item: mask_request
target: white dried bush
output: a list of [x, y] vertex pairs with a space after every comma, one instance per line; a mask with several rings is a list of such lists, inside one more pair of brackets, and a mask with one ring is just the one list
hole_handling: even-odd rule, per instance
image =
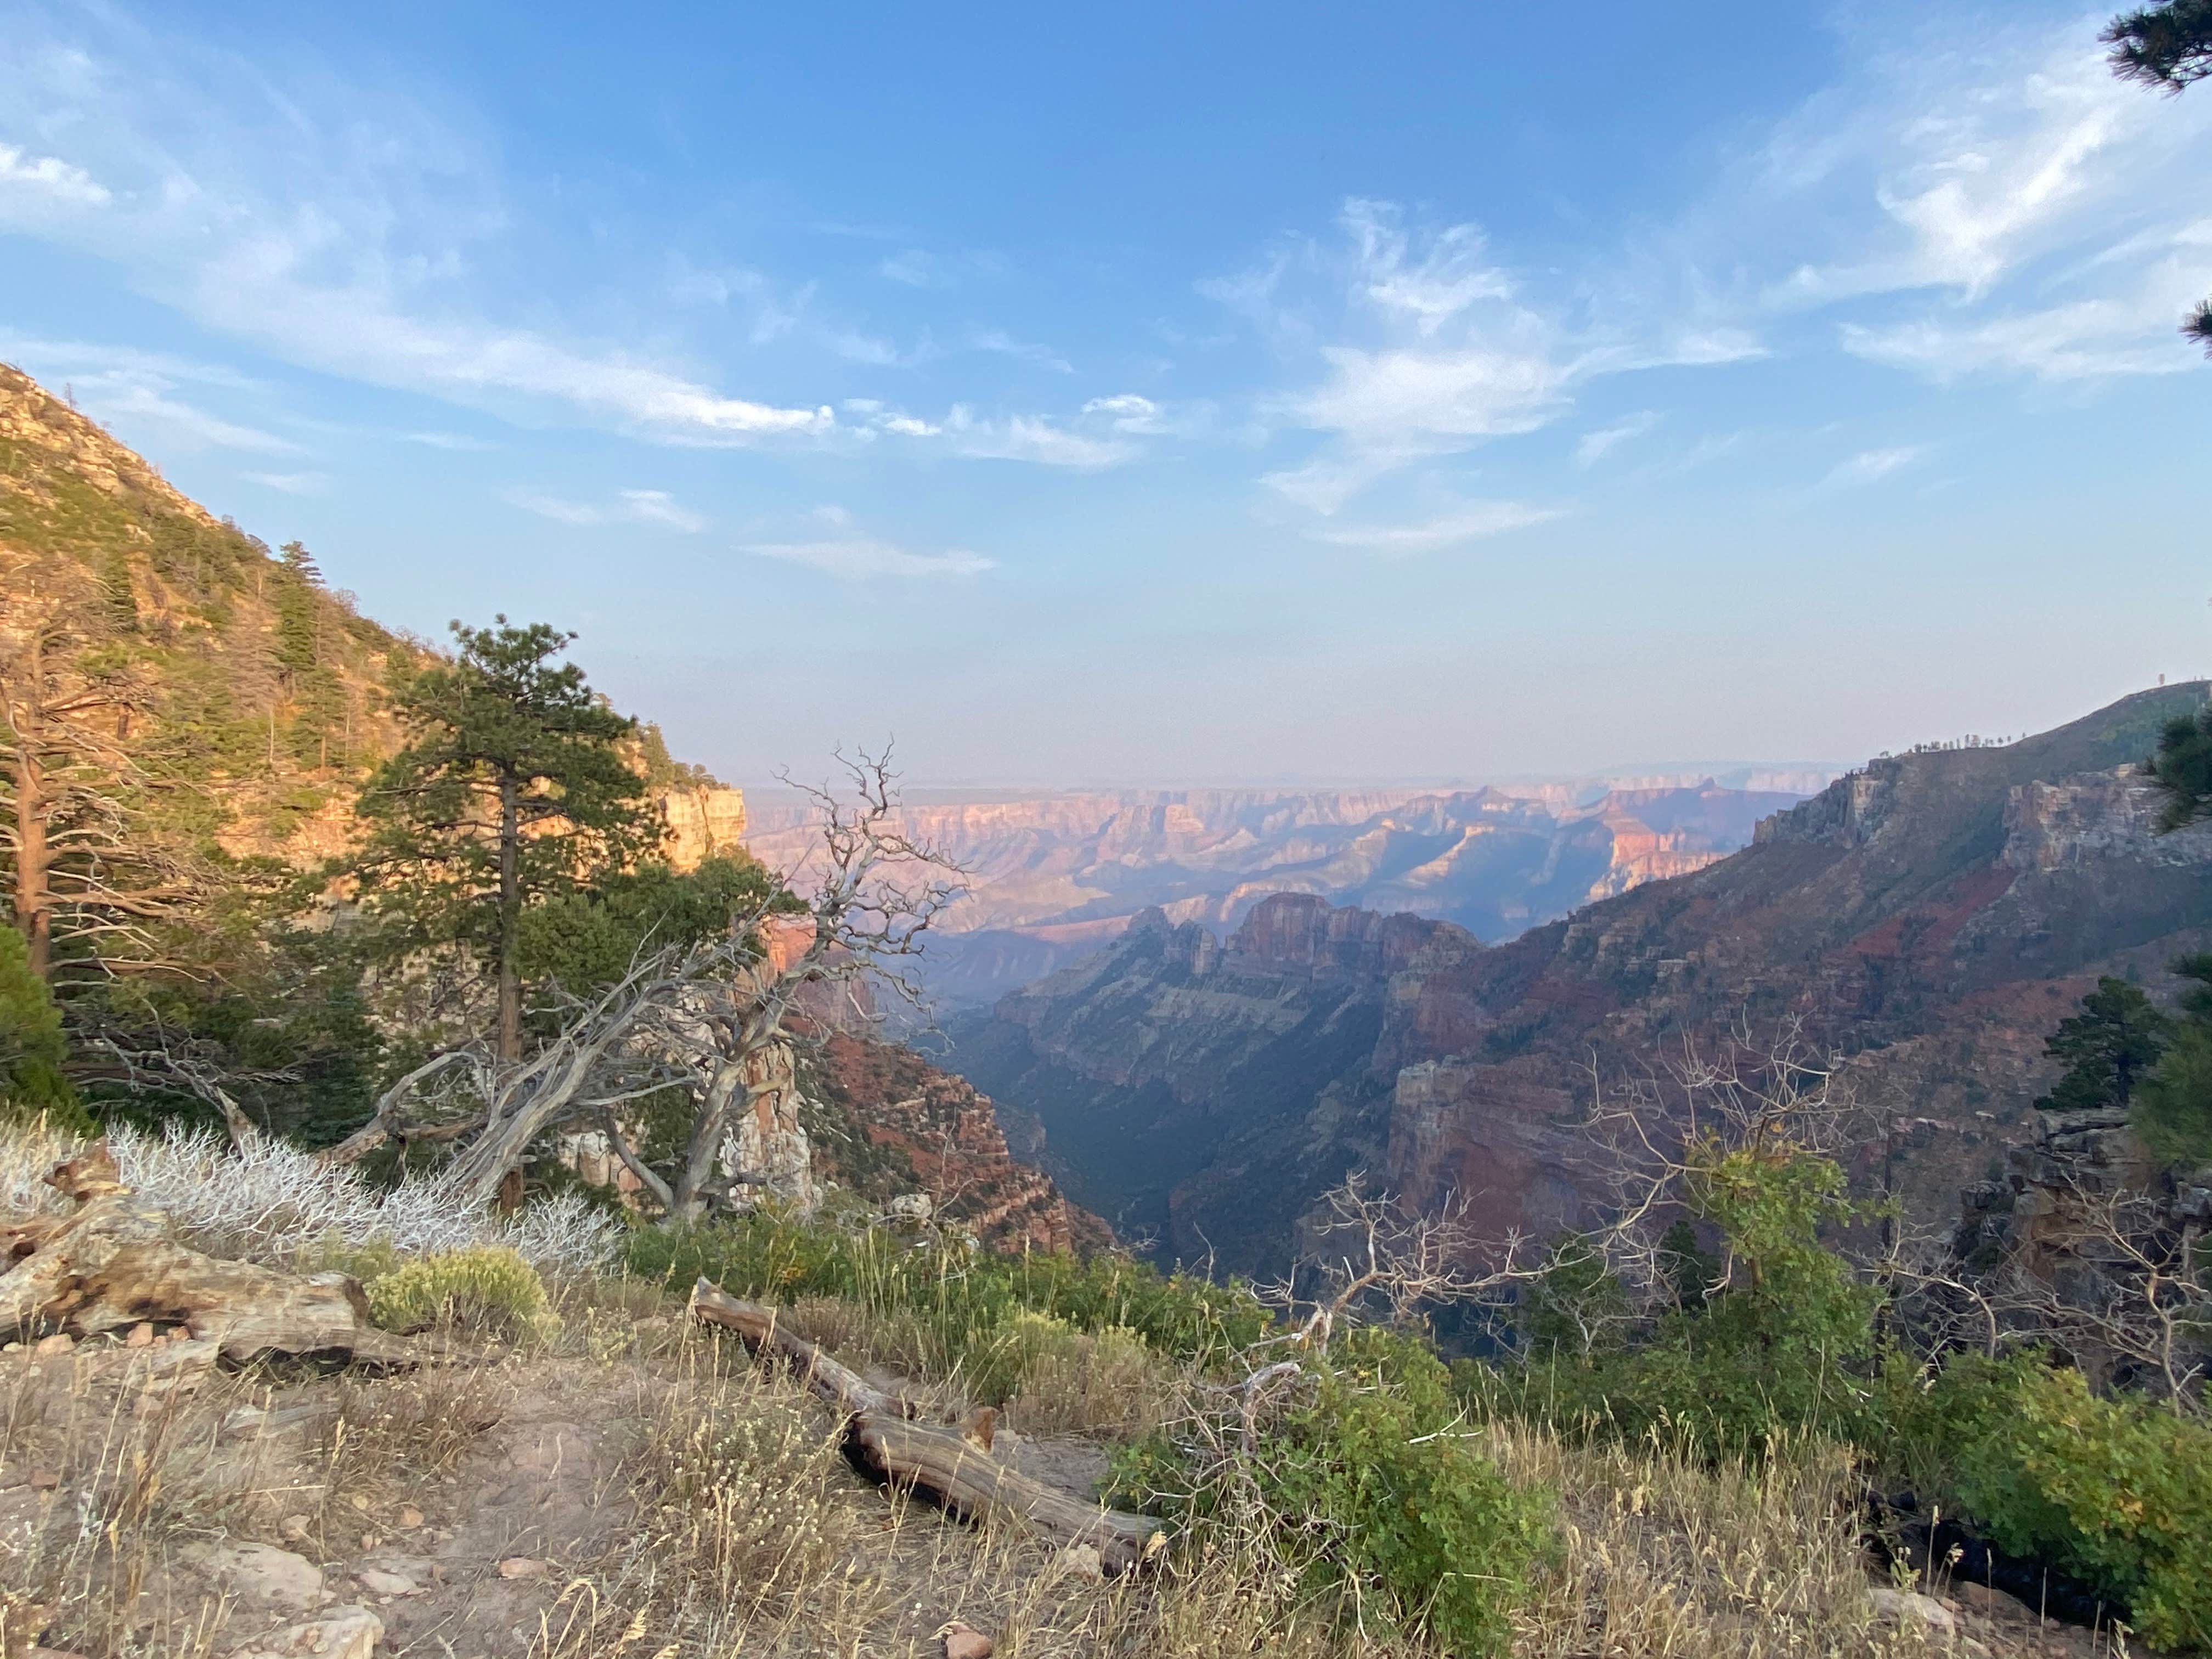
[[[182, 1239], [209, 1254], [282, 1266], [335, 1242], [353, 1248], [380, 1240], [408, 1255], [481, 1243], [507, 1244], [540, 1270], [595, 1271], [613, 1257], [619, 1231], [617, 1224], [574, 1194], [562, 1194], [505, 1218], [471, 1206], [439, 1176], [410, 1176], [392, 1188], [378, 1189], [351, 1169], [320, 1167], [312, 1154], [283, 1142], [263, 1138], [240, 1151], [211, 1131], [173, 1127], [157, 1134], [118, 1126], [107, 1137], [124, 1182], [169, 1215]], [[41, 1178], [76, 1146], [71, 1139], [34, 1127], [0, 1127], [0, 1212], [67, 1206]]]

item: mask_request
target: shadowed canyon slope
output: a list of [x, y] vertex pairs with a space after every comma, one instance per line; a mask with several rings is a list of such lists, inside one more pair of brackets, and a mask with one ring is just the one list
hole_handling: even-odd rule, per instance
[[[923, 968], [942, 1006], [981, 1006], [1097, 948], [1154, 907], [1172, 921], [1232, 927], [1271, 892], [1303, 892], [1384, 912], [1405, 912], [1449, 921], [1486, 939], [1501, 939], [1644, 881], [1691, 872], [1747, 843], [1757, 820], [1823, 786], [1830, 771], [1741, 769], [1721, 782], [1702, 775], [1466, 789], [1128, 792], [963, 801], [908, 800], [904, 813], [908, 831], [945, 852], [970, 873], [971, 890], [950, 915]], [[803, 807], [755, 796], [747, 845], [770, 864], [787, 867], [805, 854], [810, 836]]]
[[1885, 757], [1760, 825], [1755, 845], [1691, 874], [1645, 884], [1492, 948], [1443, 921], [1334, 909], [1308, 896], [1265, 901], [1226, 943], [1153, 912], [1111, 951], [956, 1024], [954, 1066], [1000, 1100], [1018, 1147], [1029, 1117], [1043, 1127], [1072, 1195], [1126, 1227], [1156, 1231], [1169, 1252], [1252, 1269], [1278, 1260], [1300, 1210], [1349, 1168], [1372, 1168], [1419, 1204], [1466, 1193], [1487, 1228], [1549, 1231], [1577, 1220], [1591, 1200], [1577, 1127], [1593, 1064], [1622, 1072], [1740, 1018], [1768, 1030], [1791, 1018], [1854, 1054], [1866, 1085], [1902, 1116], [1904, 1187], [1920, 1207], [1939, 1211], [2027, 1126], [2029, 1103], [2047, 1081], [2043, 1037], [2100, 972], [2134, 973], [2157, 991], [2170, 957], [2212, 941], [2212, 827], [2156, 836], [2154, 792], [2133, 773], [2163, 720], [2204, 701], [2201, 683], [2142, 693], [2063, 728], [2010, 745]]

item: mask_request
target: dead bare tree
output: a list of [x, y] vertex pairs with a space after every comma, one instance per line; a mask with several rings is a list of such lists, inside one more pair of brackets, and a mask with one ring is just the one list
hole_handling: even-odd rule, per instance
[[657, 1049], [665, 1055], [690, 1055], [697, 1103], [673, 1180], [652, 1169], [633, 1144], [617, 1113], [604, 1111], [600, 1123], [614, 1152], [672, 1219], [694, 1219], [702, 1212], [719, 1157], [740, 1114], [756, 1105], [771, 1084], [763, 1061], [795, 1036], [795, 1018], [866, 1014], [860, 988], [870, 984], [919, 1009], [925, 1000], [906, 965], [921, 952], [927, 931], [961, 890], [960, 872], [938, 851], [906, 836], [900, 824], [899, 800], [887, 752], [840, 757], [849, 791], [842, 796], [827, 786], [806, 789], [819, 820], [819, 841], [809, 864], [786, 878], [804, 896], [803, 909], [766, 908], [750, 925], [760, 948], [726, 978], [696, 980], [690, 994], [670, 1000], [656, 1010]]
[[[847, 759], [850, 795], [812, 790], [821, 817], [821, 839], [812, 872], [732, 921], [726, 933], [688, 948], [666, 947], [641, 954], [621, 980], [587, 998], [564, 997], [559, 1030], [520, 1065], [507, 1065], [477, 1042], [435, 1054], [385, 1092], [367, 1125], [324, 1156], [331, 1163], [349, 1163], [390, 1140], [459, 1140], [452, 1175], [465, 1196], [488, 1203], [538, 1137], [563, 1124], [592, 1123], [670, 1219], [695, 1219], [707, 1206], [733, 1125], [772, 1086], [766, 1059], [841, 1000], [857, 1008], [863, 980], [918, 1004], [921, 994], [902, 963], [920, 952], [927, 930], [960, 890], [957, 869], [898, 829], [898, 799], [887, 756]], [[672, 1176], [653, 1167], [633, 1140], [622, 1108], [671, 1087], [688, 1092], [694, 1103], [681, 1160]]]
[[[1685, 1036], [1673, 1053], [1656, 1057], [1638, 1074], [1609, 1079], [1593, 1059], [1583, 1170], [1603, 1196], [1599, 1224], [1579, 1235], [1578, 1244], [1594, 1253], [1626, 1297], [1612, 1317], [1640, 1321], [1674, 1300], [1677, 1289], [1668, 1241], [1677, 1225], [1705, 1205], [1733, 1163], [1747, 1171], [1809, 1157], [1845, 1165], [1881, 1137], [1881, 1115], [1841, 1056], [1815, 1046], [1794, 1020], [1762, 1036], [1740, 1019], [1714, 1042]], [[1880, 1273], [1896, 1244], [1894, 1230], [1877, 1226], [1838, 1242], [1867, 1274]], [[1759, 1267], [1723, 1240], [1719, 1272], [1700, 1293], [1709, 1297], [1755, 1279]]]
[[[5, 814], [0, 814], [0, 845], [10, 856], [15, 923], [25, 934], [32, 971], [52, 981], [57, 930], [90, 946], [92, 957], [107, 972], [167, 965], [152, 925], [174, 915], [203, 888], [183, 859], [155, 844], [142, 799], [153, 784], [131, 750], [132, 723], [148, 707], [148, 692], [125, 659], [108, 650], [63, 599], [21, 597], [0, 600], [0, 751], [4, 751]], [[27, 566], [20, 559], [8, 570], [10, 584], [28, 595]]]
[[1283, 1310], [1292, 1323], [1282, 1341], [1322, 1352], [1340, 1324], [1376, 1310], [1395, 1321], [1406, 1321], [1422, 1309], [1497, 1296], [1529, 1271], [1530, 1250], [1517, 1234], [1491, 1249], [1468, 1221], [1468, 1203], [1455, 1194], [1433, 1214], [1409, 1211], [1390, 1194], [1371, 1190], [1366, 1175], [1358, 1172], [1323, 1195], [1310, 1231], [1315, 1243], [1288, 1276], [1257, 1288], [1261, 1302]]
[[[1960, 1255], [1955, 1238], [1939, 1241], [1908, 1266], [1905, 1290], [1929, 1347], [1976, 1345], [1990, 1354], [2020, 1346], [2056, 1349], [2101, 1383], [2124, 1385], [2159, 1397], [2179, 1413], [2202, 1411], [2212, 1360], [2212, 1290], [2203, 1244], [2205, 1220], [2186, 1194], [2090, 1178], [2062, 1170], [2048, 1172], [2049, 1184], [2021, 1195], [2008, 1234], [1993, 1251]], [[1968, 1332], [1945, 1329], [1944, 1316]]]

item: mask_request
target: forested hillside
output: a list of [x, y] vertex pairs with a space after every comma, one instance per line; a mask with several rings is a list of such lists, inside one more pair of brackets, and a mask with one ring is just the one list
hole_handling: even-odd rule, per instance
[[[743, 797], [670, 754], [656, 727], [616, 713], [559, 654], [568, 637], [542, 626], [459, 629], [443, 648], [393, 635], [324, 582], [311, 550], [294, 541], [276, 550], [179, 494], [149, 464], [21, 373], [0, 368], [0, 836], [8, 854], [0, 893], [15, 927], [0, 939], [1, 1079], [21, 1108], [143, 1120], [234, 1121], [325, 1146], [358, 1133], [384, 1089], [424, 1060], [483, 1038], [511, 1066], [557, 1042], [573, 1000], [600, 994], [652, 947], [696, 946], [759, 908], [805, 908], [742, 849]], [[1064, 1243], [1079, 1225], [1048, 1181], [1010, 1163], [987, 1105], [951, 1111], [961, 1130], [921, 1160], [875, 1154], [860, 1186], [879, 1200], [893, 1164], [922, 1194], [981, 1203], [984, 1231]], [[921, 1060], [908, 1055], [884, 1073], [848, 1066], [803, 1109], [816, 1131], [851, 1149], [898, 1133], [872, 1120]], [[780, 1159], [778, 1179], [811, 1191], [811, 1154], [789, 1053], [770, 1054], [749, 1152]], [[580, 1162], [556, 1114], [514, 1148], [510, 1173], [562, 1184]], [[674, 1090], [640, 1096], [638, 1135], [684, 1115]], [[611, 1154], [591, 1167], [632, 1203], [643, 1188]]]

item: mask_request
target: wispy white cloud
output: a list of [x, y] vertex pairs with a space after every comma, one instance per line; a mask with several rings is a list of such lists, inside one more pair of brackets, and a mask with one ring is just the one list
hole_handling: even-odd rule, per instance
[[52, 155], [33, 156], [15, 145], [0, 143], [0, 193], [15, 191], [72, 206], [102, 207], [112, 201], [112, 192], [84, 168]]
[[942, 434], [956, 453], [969, 457], [1021, 460], [1081, 470], [1097, 470], [1115, 466], [1133, 459], [1139, 453], [1139, 447], [1119, 437], [1101, 438], [1073, 431], [1041, 416], [1016, 415], [1000, 421], [976, 417], [965, 405], [955, 405], [942, 424]]
[[620, 492], [625, 513], [637, 521], [659, 524], [689, 533], [704, 530], [708, 521], [699, 514], [678, 505], [668, 493], [660, 490], [630, 489]]
[[[933, 553], [917, 553], [878, 538], [854, 533], [826, 539], [747, 544], [742, 550], [751, 555], [801, 565], [842, 580], [859, 580], [877, 578], [956, 578], [974, 576], [996, 568], [995, 562], [976, 552], [957, 549]], [[851, 526], [850, 517], [840, 509], [818, 509], [817, 517], [830, 512], [838, 516], [826, 520], [843, 529]]]
[[0, 330], [0, 356], [41, 379], [58, 392], [66, 392], [92, 417], [130, 434], [145, 427], [157, 428], [167, 441], [194, 448], [213, 448], [274, 456], [305, 453], [303, 446], [264, 429], [216, 413], [178, 394], [183, 386], [233, 402], [240, 392], [258, 398], [267, 388], [233, 368], [171, 354], [100, 343], [56, 340]]
[[453, 452], [483, 452], [495, 450], [498, 446], [489, 441], [470, 435], [441, 431], [422, 431], [404, 434], [403, 441]]
[[[0, 198], [0, 228], [47, 238], [116, 262], [140, 288], [208, 327], [253, 343], [297, 364], [379, 385], [477, 404], [549, 403], [669, 442], [729, 444], [828, 434], [836, 424], [828, 407], [732, 394], [637, 350], [568, 337], [553, 327], [500, 319], [470, 276], [510, 226], [494, 168], [477, 145], [394, 92], [324, 83], [283, 93], [240, 64], [173, 37], [155, 37], [108, 13], [77, 16], [64, 33], [40, 39], [35, 17], [12, 42], [8, 91], [14, 113], [28, 126], [65, 128], [80, 153], [63, 163], [15, 152]], [[104, 194], [101, 212], [55, 216], [31, 198], [33, 189]]]
[[1607, 426], [1588, 432], [1577, 443], [1573, 459], [1577, 468], [1589, 469], [1622, 444], [1649, 432], [1658, 423], [1660, 416], [1654, 411], [1642, 411]]
[[[2160, 234], [2149, 247], [2143, 237], [2130, 238], [2129, 269], [2117, 273], [2125, 286], [2057, 303], [1962, 314], [1947, 310], [1888, 325], [1842, 324], [1838, 335], [1844, 349], [1863, 358], [1906, 369], [1942, 384], [1978, 374], [2022, 376], [2051, 381], [2079, 381], [2115, 376], [2178, 373], [2197, 366], [2197, 356], [2175, 338], [2176, 319], [2203, 292], [2212, 252], [2212, 220], [2203, 220]], [[2100, 257], [2083, 263], [2074, 276], [2084, 277], [2106, 275], [2112, 263]]]
[[879, 274], [888, 280], [908, 286], [924, 289], [939, 285], [945, 279], [939, 264], [929, 252], [918, 249], [908, 249], [883, 259], [878, 267]]
[[1019, 414], [1001, 417], [982, 417], [967, 405], [955, 404], [941, 420], [920, 417], [875, 399], [852, 399], [843, 404], [847, 415], [857, 422], [855, 431], [925, 443], [964, 458], [1018, 460], [1079, 470], [1097, 470], [1121, 465], [1141, 453], [1140, 446], [1109, 428], [1108, 436], [1077, 430], [1043, 416]]
[[1199, 399], [1164, 404], [1140, 394], [1127, 392], [1091, 398], [1081, 406], [1080, 417], [1119, 434], [1133, 437], [1199, 437], [1218, 431], [1218, 409], [1211, 400]]
[[1466, 502], [1429, 520], [1410, 523], [1332, 526], [1312, 532], [1316, 539], [1330, 544], [1375, 552], [1387, 557], [1408, 556], [1502, 534], [1563, 517], [1564, 509], [1535, 506], [1516, 501]]
[[[1266, 472], [1263, 482], [1297, 503], [1327, 516], [1381, 478], [1408, 465], [1542, 428], [1571, 410], [1579, 386], [1597, 376], [1664, 367], [1710, 366], [1762, 356], [1765, 347], [1747, 326], [1705, 317], [1659, 315], [1582, 324], [1532, 297], [1535, 290], [1493, 255], [1479, 228], [1464, 222], [1416, 231], [1400, 207], [1355, 198], [1342, 210], [1340, 246], [1278, 249], [1264, 269], [1210, 290], [1261, 321], [1292, 360], [1309, 356], [1319, 376], [1303, 388], [1265, 401], [1265, 411], [1284, 425], [1324, 434], [1324, 445], [1297, 465]], [[1320, 295], [1301, 305], [1295, 295], [1318, 276]]]
[[1875, 483], [1916, 464], [1928, 454], [1927, 446], [1901, 446], [1862, 451], [1838, 463], [1822, 479], [1822, 488], [1842, 488]]
[[616, 501], [606, 505], [576, 501], [543, 491], [518, 488], [504, 492], [503, 498], [511, 505], [556, 521], [578, 526], [595, 526], [630, 523], [653, 524], [691, 534], [706, 529], [707, 519], [678, 505], [666, 491], [629, 488], [618, 492]]
[[269, 455], [302, 454], [302, 446], [262, 429], [226, 419], [173, 395], [172, 387], [161, 377], [132, 375], [120, 371], [90, 376], [72, 383], [80, 403], [106, 424], [150, 422], [166, 429], [173, 437], [189, 444]]
[[245, 471], [240, 475], [245, 480], [278, 492], [295, 495], [313, 495], [325, 493], [331, 481], [327, 474], [316, 471], [283, 473], [262, 471]]
[[1050, 347], [1019, 340], [1002, 331], [992, 330], [979, 332], [971, 337], [969, 343], [971, 349], [979, 351], [1012, 356], [1061, 374], [1074, 374], [1073, 365]]
[[2113, 77], [2091, 20], [2074, 19], [2059, 27], [1951, 29], [1935, 21], [1909, 45], [1868, 52], [1860, 68], [1778, 128], [1761, 155], [1763, 191], [1848, 216], [1830, 218], [1829, 233], [1850, 246], [1797, 264], [1770, 293], [1783, 304], [1825, 303], [1849, 296], [1925, 287], [1952, 289], [1966, 301], [1978, 300], [2029, 261], [2064, 247], [2143, 201], [2142, 173], [2186, 149], [2207, 125]]

